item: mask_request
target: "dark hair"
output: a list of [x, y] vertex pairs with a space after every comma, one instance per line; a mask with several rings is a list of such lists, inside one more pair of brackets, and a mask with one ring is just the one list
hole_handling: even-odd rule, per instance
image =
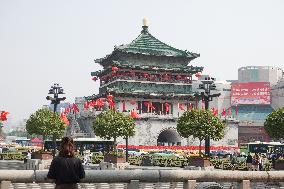
[[74, 157], [74, 146], [73, 139], [70, 137], [63, 137], [61, 141], [60, 152], [59, 151], [59, 156], [66, 157]]

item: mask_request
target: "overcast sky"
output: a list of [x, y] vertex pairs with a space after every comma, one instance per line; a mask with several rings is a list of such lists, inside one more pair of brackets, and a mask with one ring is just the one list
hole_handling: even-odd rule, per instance
[[103, 57], [107, 54], [111, 53], [115, 45], [125, 44], [130, 42], [140, 34], [143, 17], [147, 17], [150, 23], [149, 30], [155, 37], [172, 46], [184, 50], [198, 53], [202, 55], [191, 63], [196, 66], [205, 66], [204, 72], [216, 77], [221, 80], [237, 79], [237, 71], [239, 67], [252, 65], [263, 66], [275, 66], [283, 68], [284, 58], [284, 0], [278, 0], [145, 0], [141, 1], [131, 0], [59, 0], [0, 0], [0, 110], [10, 111], [9, 121], [16, 124], [44, 105], [49, 103], [45, 98], [51, 85], [55, 82], [59, 83], [65, 89], [67, 101], [74, 102], [75, 96], [87, 96], [98, 92], [98, 84], [91, 80], [90, 72], [100, 69], [94, 63], [93, 59]]

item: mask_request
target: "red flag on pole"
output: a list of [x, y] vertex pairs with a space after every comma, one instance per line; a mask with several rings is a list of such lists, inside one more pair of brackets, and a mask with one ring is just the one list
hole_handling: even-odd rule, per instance
[[1, 110], [0, 120], [2, 121], [6, 121], [7, 120], [7, 116], [9, 113], [10, 112], [2, 111]]
[[130, 116], [133, 118], [139, 118], [139, 116], [135, 110], [134, 109], [130, 112]]
[[226, 108], [223, 108], [223, 110], [221, 114], [222, 116], [226, 116]]
[[79, 108], [78, 108], [77, 104], [73, 104], [73, 106], [72, 107], [75, 112], [79, 112]]
[[100, 98], [96, 100], [96, 104], [98, 108], [101, 108], [103, 105], [103, 100]]
[[165, 104], [166, 112], [167, 114], [170, 110], [170, 104], [166, 102]]
[[89, 102], [87, 100], [84, 104], [84, 109], [86, 109], [86, 111], [89, 107]]
[[61, 120], [67, 125], [69, 125], [69, 121], [66, 115], [62, 112], [60, 115]]
[[214, 116], [217, 116], [218, 114], [218, 109], [214, 107], [212, 108], [211, 109], [211, 110]]

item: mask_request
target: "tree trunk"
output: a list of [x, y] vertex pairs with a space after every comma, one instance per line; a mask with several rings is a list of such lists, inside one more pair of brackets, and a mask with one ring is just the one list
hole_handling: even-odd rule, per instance
[[42, 149], [44, 152], [45, 148], [45, 137], [47, 136], [43, 135], [42, 134], [43, 140], [43, 144]]
[[126, 146], [125, 150], [127, 151], [125, 151], [126, 157], [126, 162], [128, 162], [128, 137], [127, 135], [125, 139], [126, 141]]
[[113, 150], [116, 151], [117, 144], [116, 143], [116, 137], [114, 137], [114, 141]]
[[53, 135], [53, 157], [57, 156], [56, 155], [56, 150], [57, 146], [56, 141], [56, 137], [57, 136]]
[[203, 140], [199, 139], [199, 156], [201, 156], [201, 147], [202, 141]]

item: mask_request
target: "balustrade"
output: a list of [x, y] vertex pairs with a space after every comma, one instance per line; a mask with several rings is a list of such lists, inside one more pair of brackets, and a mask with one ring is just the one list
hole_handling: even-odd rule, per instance
[[[274, 171], [266, 171], [268, 172], [260, 171], [207, 171], [185, 170], [137, 170], [86, 170], [86, 178], [81, 181], [83, 183], [128, 183], [128, 188], [133, 189], [139, 188], [139, 184], [144, 183], [183, 182], [183, 189], [193, 189], [200, 182], [238, 182], [243, 189], [251, 189], [251, 182], [284, 182], [284, 172]], [[46, 183], [51, 181], [46, 179], [47, 174], [47, 170], [41, 171], [43, 170], [32, 171], [34, 170], [0, 170], [1, 189], [9, 189], [11, 183], [33, 183], [31, 182], [40, 183]]]

